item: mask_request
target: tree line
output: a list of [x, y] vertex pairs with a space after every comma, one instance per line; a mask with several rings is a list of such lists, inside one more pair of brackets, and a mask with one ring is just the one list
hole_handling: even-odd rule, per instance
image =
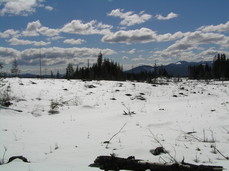
[[204, 65], [201, 64], [196, 66], [189, 66], [189, 78], [192, 79], [229, 79], [229, 60], [226, 56], [225, 54], [217, 54], [214, 58], [212, 64], [212, 66], [209, 66], [207, 63]]
[[154, 78], [158, 77], [159, 76], [168, 76], [168, 75], [167, 71], [162, 67], [164, 66], [158, 67], [157, 67], [155, 63], [154, 71], [150, 72], [133, 73], [129, 72], [129, 73], [123, 71], [123, 67], [119, 63], [115, 62], [114, 61], [103, 57], [102, 53], [100, 53], [97, 58], [97, 62], [90, 67], [89, 65], [89, 61], [88, 60], [88, 65], [89, 66], [80, 68], [77, 66], [75, 70], [72, 63], [68, 64], [66, 70], [65, 78], [68, 79], [76, 79], [97, 80], [128, 80], [145, 81], [149, 81], [149, 82]]
[[[66, 68], [66, 73], [63, 75], [61, 75], [58, 70], [55, 76], [51, 70], [50, 78], [59, 78], [74, 79], [97, 80], [128, 80], [145, 81], [150, 82], [154, 79], [158, 77], [170, 77], [166, 70], [163, 66], [159, 66], [155, 63], [152, 71], [146, 71], [138, 73], [130, 72], [124, 72], [122, 65], [109, 59], [103, 57], [102, 53], [99, 53], [96, 63], [91, 66], [90, 67], [88, 59], [88, 66], [79, 68], [78, 65], [74, 70], [74, 64], [68, 64]], [[204, 66], [203, 64], [191, 66], [188, 67], [189, 73], [188, 77], [191, 79], [220, 79], [229, 80], [229, 60], [225, 54], [217, 54], [214, 58], [210, 66], [207, 62]], [[15, 58], [12, 63], [11, 74], [10, 76], [19, 76], [20, 71], [18, 65], [17, 61]], [[7, 73], [1, 72], [2, 67], [4, 66], [0, 63], [0, 77], [7, 77]]]
[[122, 80], [123, 78], [123, 69], [121, 65], [116, 62], [113, 61], [105, 58], [104, 60], [103, 57], [102, 53], [101, 53], [98, 55], [97, 62], [90, 67], [89, 64], [89, 60], [88, 62], [88, 66], [79, 68], [78, 65], [76, 69], [75, 70], [72, 63], [71, 65], [71, 63], [67, 65], [65, 77], [67, 79], [83, 79], [98, 80], [102, 79], [107, 80]]

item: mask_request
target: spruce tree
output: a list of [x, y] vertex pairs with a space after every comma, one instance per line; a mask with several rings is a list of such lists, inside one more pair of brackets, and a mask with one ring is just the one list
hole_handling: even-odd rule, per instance
[[66, 73], [65, 78], [68, 79], [72, 79], [74, 75], [74, 73], [73, 64], [69, 63], [66, 69]]
[[12, 63], [12, 67], [11, 70], [12, 76], [16, 76], [15, 77], [19, 76], [20, 69], [19, 71], [18, 64], [16, 58], [15, 58]]

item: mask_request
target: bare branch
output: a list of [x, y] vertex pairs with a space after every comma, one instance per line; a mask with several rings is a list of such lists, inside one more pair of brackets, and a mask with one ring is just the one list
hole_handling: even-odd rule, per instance
[[106, 148], [108, 148], [108, 146], [112, 139], [120, 133], [126, 125], [128, 123], [125, 123], [118, 132], [113, 135], [108, 141], [104, 141], [107, 143]]

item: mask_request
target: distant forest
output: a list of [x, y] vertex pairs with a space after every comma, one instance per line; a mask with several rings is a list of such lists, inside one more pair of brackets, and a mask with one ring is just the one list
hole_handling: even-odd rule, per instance
[[215, 79], [228, 80], [229, 78], [229, 58], [228, 60], [225, 54], [219, 54], [214, 57], [212, 66], [210, 66], [206, 63], [205, 65], [189, 66], [189, 78], [192, 79]]
[[[123, 81], [128, 80], [143, 81], [152, 82], [155, 78], [162, 77], [172, 77], [166, 70], [163, 66], [159, 66], [155, 63], [152, 71], [146, 71], [138, 73], [129, 71], [129, 72], [123, 71], [123, 66], [118, 63], [111, 60], [103, 57], [102, 53], [98, 53], [97, 62], [91, 66], [89, 65], [89, 61], [87, 67], [78, 67], [74, 68], [74, 64], [70, 63], [67, 65], [65, 75], [60, 75], [58, 71], [55, 77], [52, 71], [50, 76], [42, 76], [45, 78], [59, 78], [72, 79], [95, 80], [116, 80]], [[190, 79], [212, 79], [229, 80], [229, 60], [225, 54], [217, 54], [213, 60], [212, 65], [209, 65], [206, 61], [206, 64], [195, 65], [187, 67], [189, 72], [187, 77]], [[12, 64], [11, 75], [7, 75], [7, 74], [1, 71], [4, 66], [0, 63], [0, 73], [0, 77], [19, 77], [20, 69], [19, 71], [18, 64], [15, 58]], [[42, 77], [41, 73], [40, 76], [36, 76], [39, 78]], [[34, 77], [32, 74], [30, 78]]]
[[142, 72], [137, 74], [135, 73], [127, 73], [123, 71], [123, 67], [118, 63], [111, 60], [103, 57], [102, 53], [100, 53], [97, 59], [97, 63], [93, 64], [93, 66], [89, 66], [80, 68], [78, 66], [74, 71], [73, 64], [68, 64], [66, 71], [65, 78], [68, 79], [75, 79], [96, 80], [131, 80], [144, 81], [148, 81], [150, 82], [153, 78], [160, 77], [158, 76], [168, 77], [168, 75], [166, 71], [162, 66], [160, 67], [155, 66], [154, 72]]
[[[129, 80], [144, 81], [151, 82], [154, 78], [163, 77], [171, 77], [163, 66], [157, 66], [155, 62], [152, 73], [147, 71], [138, 73], [132, 73], [128, 72], [128, 73], [123, 71], [123, 67], [119, 64], [109, 59], [103, 58], [102, 52], [97, 57], [97, 62], [90, 67], [88, 61], [88, 66], [80, 68], [78, 66], [75, 70], [72, 63], [67, 65], [65, 77], [67, 79], [74, 79], [97, 80]], [[219, 54], [214, 57], [212, 66], [210, 66], [206, 63], [205, 65], [199, 64], [201, 65], [189, 66], [189, 73], [189, 79], [220, 79], [229, 80], [229, 61], [225, 54]]]

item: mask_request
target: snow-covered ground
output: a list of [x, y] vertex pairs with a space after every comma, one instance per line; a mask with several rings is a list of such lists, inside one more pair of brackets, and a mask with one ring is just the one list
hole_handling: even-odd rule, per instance
[[[7, 109], [0, 109], [0, 159], [2, 160], [5, 149], [4, 161], [7, 162], [10, 157], [22, 155], [32, 163], [25, 163], [18, 159], [0, 166], [0, 171], [65, 171], [86, 170], [95, 171], [100, 169], [87, 167], [94, 161], [97, 156], [115, 154], [120, 157], [136, 156], [135, 158], [153, 162], [172, 162], [173, 158], [180, 162], [184, 158], [185, 162], [210, 165], [220, 165], [229, 171], [229, 161], [222, 156], [229, 157], [229, 82], [205, 82], [185, 80], [181, 82], [168, 82], [168, 85], [156, 85], [144, 83], [105, 81], [85, 81], [77, 80], [27, 79], [10, 78], [3, 81], [5, 85], [1, 87], [1, 96], [8, 94], [13, 104]], [[154, 156], [149, 151], [160, 146], [159, 141], [172, 157], [167, 154]], [[58, 104], [59, 108], [50, 113], [51, 104]], [[131, 115], [122, 115], [126, 112], [136, 113]], [[122, 131], [112, 138], [122, 127]], [[109, 144], [103, 142], [111, 140]], [[22, 113], [14, 110], [22, 110]]]

